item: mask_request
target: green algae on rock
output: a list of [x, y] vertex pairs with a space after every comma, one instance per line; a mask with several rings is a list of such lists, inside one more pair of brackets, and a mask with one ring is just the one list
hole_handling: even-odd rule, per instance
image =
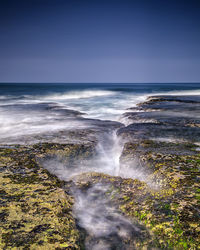
[[[0, 156], [1, 168], [0, 175], [1, 197], [1, 229], [0, 233], [1, 242], [0, 248], [3, 249], [75, 249], [80, 249], [80, 235], [76, 227], [75, 220], [72, 215], [73, 197], [62, 190], [63, 183], [54, 176], [51, 175], [37, 164], [35, 157], [39, 152], [37, 144], [35, 147], [18, 147], [10, 149], [4, 148], [0, 148]], [[45, 149], [40, 145], [44, 149], [40, 153]]]
[[[200, 158], [200, 154], [196, 153], [197, 154], [169, 154], [168, 146], [172, 147], [166, 143], [155, 143], [157, 142], [144, 141], [143, 143], [130, 145], [124, 148], [124, 152], [122, 153], [121, 160], [125, 161], [126, 157], [132, 155], [137, 156], [143, 164], [143, 168], [147, 168], [148, 174], [146, 181], [150, 186], [144, 186], [139, 183], [139, 189], [137, 188], [130, 189], [126, 197], [124, 204], [122, 204], [121, 209], [130, 216], [136, 216], [140, 221], [144, 222], [154, 235], [162, 248], [174, 248], [195, 249], [200, 243], [199, 235], [200, 231], [200, 226], [199, 222], [200, 218], [198, 213], [199, 209], [199, 174], [200, 166], [199, 162]], [[157, 148], [162, 145], [161, 151]], [[195, 147], [191, 145], [190, 149]], [[183, 147], [183, 145], [178, 146]]]
[[[146, 151], [145, 155], [141, 155], [142, 160], [147, 168], [151, 167], [148, 177], [149, 181], [149, 186], [146, 182], [130, 179], [124, 179], [120, 177], [115, 177], [97, 173], [93, 173], [83, 174], [75, 178], [76, 184], [82, 189], [87, 189], [97, 183], [101, 183], [111, 186], [107, 193], [112, 201], [125, 215], [129, 217], [132, 222], [143, 225], [142, 236], [142, 242], [138, 238], [137, 241], [133, 240], [132, 244], [138, 249], [155, 247], [161, 249], [195, 249], [200, 245], [199, 236], [200, 230], [198, 210], [199, 208], [199, 187], [197, 174], [199, 170], [199, 166], [200, 155], [170, 155], [154, 154]], [[135, 153], [136, 148], [136, 144], [133, 148]], [[138, 145], [141, 151], [141, 144]]]

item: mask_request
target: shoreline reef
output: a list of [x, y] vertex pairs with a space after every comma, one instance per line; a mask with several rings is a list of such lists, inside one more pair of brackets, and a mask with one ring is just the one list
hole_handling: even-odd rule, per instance
[[[67, 136], [73, 137], [74, 143], [70, 140], [64, 143], [45, 141], [31, 145], [8, 145], [2, 144], [0, 148], [0, 222], [0, 249], [85, 249], [85, 242], [109, 241], [113, 249], [199, 249], [200, 243], [200, 181], [200, 96], [154, 96], [148, 98], [145, 102], [141, 103], [135, 108], [130, 108], [123, 116], [128, 125], [124, 126], [119, 123], [101, 122], [97, 129], [85, 129], [67, 132]], [[106, 237], [95, 238], [80, 226], [74, 215], [74, 210], [75, 199], [72, 190], [76, 189], [84, 193], [97, 184], [109, 187], [105, 194], [110, 204], [126, 218], [140, 229], [136, 232], [126, 236], [122, 235], [118, 247], [112, 246], [113, 234]], [[74, 178], [67, 180], [55, 175], [52, 168], [58, 168], [60, 163], [69, 169], [75, 169], [95, 158], [98, 152], [96, 150], [99, 137], [114, 130], [117, 131], [117, 136], [124, 145], [119, 159], [119, 166], [124, 171], [134, 173], [134, 178], [123, 177], [123, 172], [119, 177], [97, 172], [81, 173]], [[66, 138], [63, 130], [61, 138]], [[50, 164], [49, 158], [53, 161], [54, 165]]]

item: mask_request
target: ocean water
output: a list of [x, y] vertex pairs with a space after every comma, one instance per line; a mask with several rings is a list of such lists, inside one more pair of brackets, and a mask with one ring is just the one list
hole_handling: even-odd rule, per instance
[[179, 95], [200, 95], [200, 83], [158, 84], [149, 83], [147, 84], [128, 84], [124, 83], [118, 84], [111, 83], [107, 84], [86, 84], [84, 83], [74, 84], [32, 83], [0, 83], [0, 122], [1, 126], [0, 135], [1, 142], [17, 142], [18, 138], [20, 142], [22, 136], [38, 134], [52, 131], [53, 132], [61, 130], [76, 128], [84, 128], [89, 126], [89, 123], [72, 118], [78, 115], [72, 112], [76, 111], [81, 112], [82, 117], [95, 119], [117, 121], [121, 121], [121, 116], [128, 108], [136, 106], [136, 104], [145, 100], [150, 95], [160, 95], [164, 94]]

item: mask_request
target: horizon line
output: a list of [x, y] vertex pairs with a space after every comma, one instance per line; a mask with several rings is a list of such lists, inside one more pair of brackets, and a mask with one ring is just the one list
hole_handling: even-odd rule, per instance
[[28, 82], [22, 81], [24, 82], [0, 82], [0, 84], [31, 84], [49, 84], [175, 84], [188, 83], [199, 84], [200, 82], [194, 81], [188, 82], [188, 81], [183, 82], [179, 81], [173, 82]]

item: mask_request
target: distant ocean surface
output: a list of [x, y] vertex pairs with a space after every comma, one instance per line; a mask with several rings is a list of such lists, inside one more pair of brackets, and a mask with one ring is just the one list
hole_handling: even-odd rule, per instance
[[155, 84], [151, 83], [145, 84], [140, 83], [130, 84], [124, 83], [92, 84], [81, 83], [77, 84], [51, 83], [0, 83], [0, 125], [1, 123], [0, 138], [4, 143], [9, 137], [11, 142], [13, 138], [20, 138], [20, 136], [42, 133], [46, 131], [55, 131], [63, 129], [84, 127], [84, 123], [73, 123], [73, 119], [67, 120], [63, 110], [81, 111], [83, 117], [88, 118], [105, 120], [120, 121], [120, 117], [128, 108], [136, 106], [136, 104], [143, 101], [150, 95], [200, 95], [200, 83], [181, 83], [175, 84], [169, 83], [161, 84], [157, 83]]

